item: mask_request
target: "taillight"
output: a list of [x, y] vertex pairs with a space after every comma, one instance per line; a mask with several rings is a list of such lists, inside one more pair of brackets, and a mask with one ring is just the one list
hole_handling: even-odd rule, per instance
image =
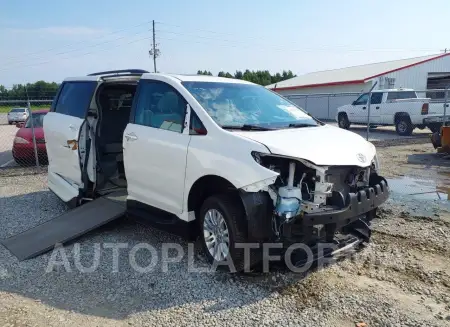
[[422, 105], [421, 114], [424, 115], [428, 114], [429, 110], [429, 104], [427, 103], [425, 103]]

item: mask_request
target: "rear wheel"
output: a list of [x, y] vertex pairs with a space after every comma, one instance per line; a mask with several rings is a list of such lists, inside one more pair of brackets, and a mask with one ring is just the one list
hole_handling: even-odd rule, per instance
[[[247, 264], [244, 259], [244, 249], [236, 245], [248, 242], [245, 214], [242, 204], [237, 196], [230, 194], [219, 194], [207, 198], [201, 207], [199, 220], [201, 232], [200, 237], [204, 251], [210, 263], [216, 264], [219, 267], [223, 267], [232, 270], [233, 266], [238, 271], [242, 271], [245, 267], [250, 267], [256, 262], [256, 256], [250, 256], [250, 260]], [[226, 262], [234, 264], [226, 266]]]
[[338, 116], [338, 126], [341, 128], [345, 129], [349, 129], [350, 125], [350, 122], [348, 118], [346, 113], [340, 113]]
[[411, 122], [410, 118], [407, 116], [401, 116], [397, 118], [395, 125], [397, 134], [401, 136], [409, 136], [411, 135], [414, 128], [413, 124]]

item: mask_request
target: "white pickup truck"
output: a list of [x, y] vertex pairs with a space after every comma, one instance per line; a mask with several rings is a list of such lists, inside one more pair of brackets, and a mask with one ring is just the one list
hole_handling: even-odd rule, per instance
[[[387, 126], [394, 125], [398, 134], [404, 136], [410, 135], [415, 127], [422, 129], [427, 127], [433, 132], [437, 131], [441, 124], [444, 111], [444, 104], [436, 102], [430, 103], [430, 98], [418, 98], [417, 93], [411, 89], [388, 89], [373, 91], [370, 100], [370, 117], [369, 124], [374, 127], [383, 125]], [[336, 120], [341, 128], [348, 129], [351, 124], [361, 124], [366, 125], [368, 120], [368, 109], [369, 93], [362, 93], [353, 103], [339, 107], [336, 114]]]

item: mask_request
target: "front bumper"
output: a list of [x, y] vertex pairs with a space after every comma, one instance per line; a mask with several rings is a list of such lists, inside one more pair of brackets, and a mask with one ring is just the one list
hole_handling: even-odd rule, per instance
[[336, 210], [325, 211], [314, 213], [304, 214], [304, 216], [299, 218], [303, 226], [310, 226], [332, 224], [336, 224], [339, 226], [344, 226], [349, 224], [376, 208], [386, 201], [389, 196], [389, 190], [387, 182], [385, 179], [380, 177], [381, 180], [376, 184], [355, 193], [349, 193], [347, 200], [347, 204], [344, 208]]
[[[12, 154], [14, 159], [27, 160], [33, 160], [35, 156], [34, 148], [32, 143], [28, 144], [16, 144], [18, 143], [14, 144], [12, 150]], [[47, 157], [47, 153], [45, 144], [37, 144], [37, 150], [39, 158], [44, 159], [48, 158]]]
[[349, 233], [357, 235], [366, 241], [370, 238], [370, 229], [368, 225], [369, 221], [375, 216], [375, 209], [387, 200], [389, 196], [389, 188], [386, 180], [375, 173], [369, 187], [354, 193], [349, 193], [342, 208], [314, 213], [305, 214], [301, 214], [286, 223], [282, 227], [282, 238], [289, 243], [296, 242], [303, 242], [305, 243], [325, 241], [330, 242], [334, 239], [336, 232]]

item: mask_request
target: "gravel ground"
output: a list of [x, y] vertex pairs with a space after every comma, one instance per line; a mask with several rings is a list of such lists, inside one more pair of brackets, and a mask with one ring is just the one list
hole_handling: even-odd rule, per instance
[[[364, 322], [368, 326], [450, 326], [450, 252], [448, 248], [450, 231], [450, 212], [437, 206], [430, 217], [418, 216], [403, 203], [389, 201], [379, 212], [379, 219], [375, 220], [372, 242], [358, 253], [325, 268], [300, 275], [279, 268], [267, 274], [191, 273], [188, 269], [191, 265], [186, 258], [176, 263], [170, 263], [168, 272], [163, 273], [160, 261], [152, 272], [142, 273], [133, 270], [127, 256], [134, 245], [147, 241], [159, 251], [164, 242], [180, 243], [186, 252], [188, 244], [177, 237], [123, 219], [89, 234], [65, 248], [70, 272], [61, 265], [46, 273], [52, 254], [19, 263], [6, 249], [0, 246], [0, 326], [191, 326], [355, 326]], [[0, 238], [8, 237], [62, 213], [67, 209], [46, 187], [45, 174], [25, 175], [17, 172], [0, 177]], [[433, 149], [427, 144], [379, 148], [379, 153], [384, 175], [393, 178], [409, 174], [425, 173], [430, 178], [440, 179], [450, 168], [450, 164], [436, 160]], [[94, 248], [107, 243], [127, 243], [129, 248], [120, 250], [118, 271], [114, 271], [112, 250], [102, 248], [98, 260], [94, 260]], [[149, 263], [148, 252], [138, 251], [135, 259], [142, 267]], [[90, 266], [95, 262], [99, 264], [94, 272], [81, 272], [76, 265]], [[194, 252], [195, 266], [205, 266], [201, 254]], [[73, 254], [78, 245], [80, 250], [80, 256]], [[60, 253], [57, 262], [64, 262]]]

